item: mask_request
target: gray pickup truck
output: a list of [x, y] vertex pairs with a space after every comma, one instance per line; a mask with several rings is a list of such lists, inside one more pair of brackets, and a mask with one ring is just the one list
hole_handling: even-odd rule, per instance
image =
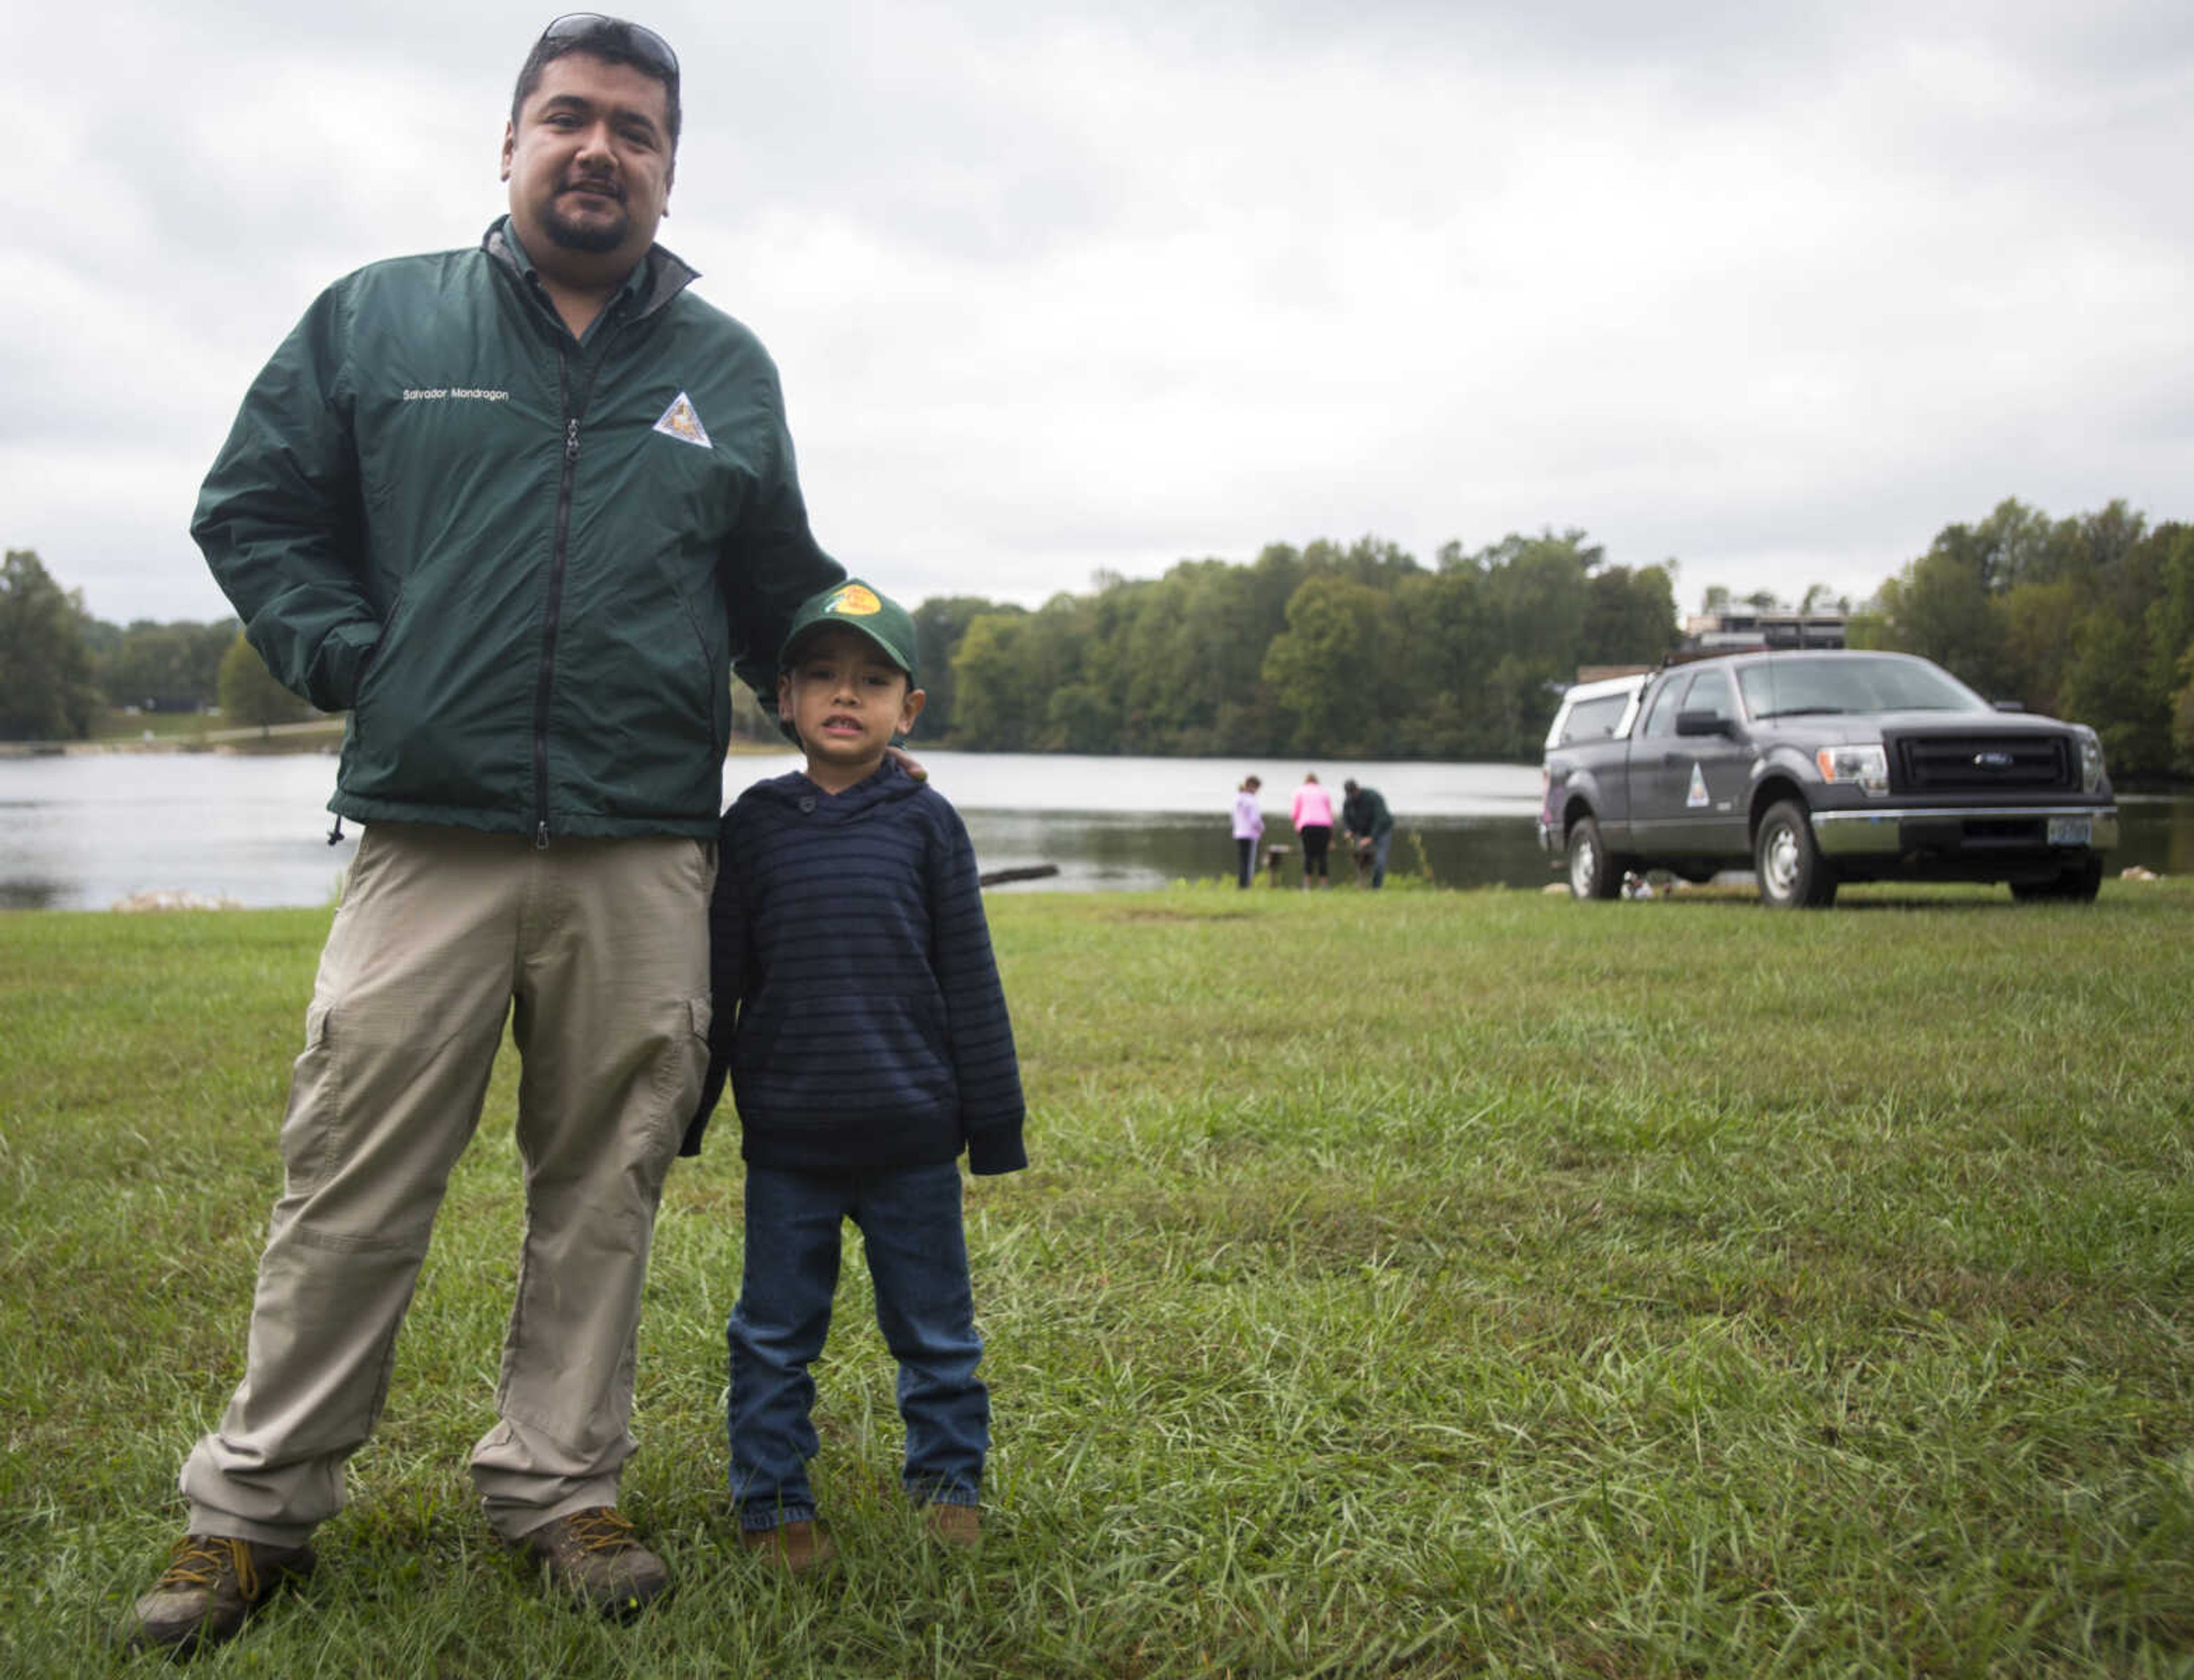
[[1927, 880], [2007, 882], [2017, 899], [2093, 900], [2103, 875], [2103, 852], [2117, 845], [2118, 818], [2098, 737], [2087, 727], [1996, 707], [1927, 660], [1883, 651], [1819, 651], [1730, 654], [1668, 667], [1652, 675], [1614, 734], [1548, 743], [1538, 837], [1580, 900], [1615, 897], [1627, 874], [1657, 869], [1699, 882], [1724, 869], [1752, 868], [1764, 903], [1775, 907], [1827, 906], [1842, 880]]

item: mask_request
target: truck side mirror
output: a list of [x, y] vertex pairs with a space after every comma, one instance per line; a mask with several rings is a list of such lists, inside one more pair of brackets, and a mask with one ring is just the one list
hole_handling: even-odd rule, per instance
[[1680, 712], [1676, 722], [1676, 734], [1680, 737], [1733, 736], [1735, 728], [1734, 720], [1715, 713], [1702, 710]]

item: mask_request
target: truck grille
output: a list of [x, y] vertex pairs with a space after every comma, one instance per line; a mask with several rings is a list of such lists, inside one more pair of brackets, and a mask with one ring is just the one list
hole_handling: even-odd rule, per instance
[[2069, 738], [2048, 735], [1910, 735], [1895, 742], [1898, 785], [1914, 792], [1985, 792], [1994, 790], [2069, 790], [2076, 785]]

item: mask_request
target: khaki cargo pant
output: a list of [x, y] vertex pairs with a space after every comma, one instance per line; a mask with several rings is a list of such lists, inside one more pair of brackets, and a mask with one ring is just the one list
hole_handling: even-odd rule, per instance
[[449, 1173], [474, 1132], [507, 1017], [523, 1060], [517, 1129], [527, 1207], [522, 1259], [496, 1400], [501, 1420], [474, 1448], [472, 1471], [491, 1525], [511, 1539], [572, 1511], [613, 1502], [630, 1436], [636, 1325], [656, 1205], [705, 1071], [712, 846], [686, 839], [561, 840], [540, 851], [521, 838], [382, 823], [364, 832], [319, 966], [280, 1140], [286, 1176], [260, 1266], [244, 1376], [216, 1431], [200, 1440], [180, 1474], [192, 1531], [295, 1545], [343, 1504], [345, 1461], [371, 1434], [385, 1399], [396, 1335], [411, 1299]]

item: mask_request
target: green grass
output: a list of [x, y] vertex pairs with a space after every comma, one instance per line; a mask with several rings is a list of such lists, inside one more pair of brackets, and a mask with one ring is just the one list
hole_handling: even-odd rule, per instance
[[108, 708], [97, 714], [93, 720], [91, 738], [97, 741], [140, 741], [148, 733], [158, 742], [196, 739], [223, 726], [220, 717], [201, 713], [151, 713]]
[[112, 747], [142, 746], [146, 750], [205, 751], [215, 748], [258, 754], [332, 751], [342, 743], [345, 724], [342, 716], [318, 717], [305, 722], [280, 725], [267, 731], [250, 725], [239, 726], [215, 714], [150, 714], [108, 709], [95, 719], [90, 741]]
[[[898, 1503], [892, 1373], [853, 1266], [820, 1379], [818, 1486], [845, 1558], [826, 1578], [782, 1584], [737, 1552], [721, 1495], [722, 1322], [738, 1287], [739, 1167], [728, 1134], [672, 1176], [649, 1291], [629, 1509], [678, 1571], [678, 1595], [632, 1627], [602, 1626], [544, 1602], [474, 1511], [463, 1460], [486, 1426], [517, 1243], [514, 1058], [499, 1066], [479, 1140], [459, 1168], [404, 1340], [383, 1431], [353, 1462], [352, 1506], [321, 1532], [322, 1575], [203, 1668], [263, 1675], [2168, 1675], [2194, 1670], [2194, 889], [2108, 884], [2095, 907], [2013, 907], [2002, 891], [1856, 889], [1829, 915], [1772, 915], [1738, 898], [1588, 907], [1525, 892], [992, 897], [991, 910], [1033, 1101], [1030, 1173], [973, 1184], [969, 1230], [996, 1409], [990, 1544], [973, 1560], [932, 1556]], [[0, 1672], [41, 1676], [134, 1669], [103, 1642], [177, 1531], [174, 1471], [236, 1379], [256, 1253], [279, 1178], [274, 1136], [325, 912], [0, 916]]]
[[[290, 725], [262, 738], [256, 729], [239, 728], [216, 714], [146, 713], [108, 708], [95, 718], [90, 738], [95, 742], [185, 749], [221, 744], [238, 750], [273, 752], [322, 752], [342, 744], [346, 720], [341, 714], [313, 719], [309, 726]], [[780, 753], [786, 750], [781, 744], [740, 740], [732, 743], [731, 754]]]

